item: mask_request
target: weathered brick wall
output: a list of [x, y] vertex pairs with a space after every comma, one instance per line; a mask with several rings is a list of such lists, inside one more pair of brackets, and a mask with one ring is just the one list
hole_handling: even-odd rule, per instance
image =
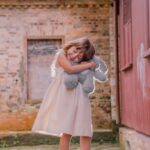
[[[108, 68], [112, 70], [112, 66], [110, 61], [112, 53], [110, 51], [110, 46], [109, 35], [110, 25], [109, 27], [110, 20], [109, 11], [111, 6], [109, 0], [75, 1], [55, 1], [45, 0], [41, 1], [35, 0], [25, 2], [20, 0], [10, 0], [4, 1], [0, 0], [0, 31], [1, 35], [0, 42], [0, 109], [1, 113], [0, 120], [0, 130], [25, 130], [30, 129], [35, 117], [38, 110], [38, 105], [25, 104], [26, 98], [26, 69], [27, 61], [26, 63], [27, 51], [27, 39], [30, 37], [34, 38], [39, 37], [60, 36], [64, 36], [65, 42], [80, 37], [84, 36], [88, 36], [94, 44], [96, 49], [96, 54], [102, 57], [108, 66]], [[96, 91], [91, 97], [91, 102], [93, 115], [94, 129], [111, 128], [111, 105], [110, 100], [112, 96], [110, 85], [111, 87], [110, 80], [106, 83], [102, 84], [96, 84]], [[111, 76], [109, 71], [109, 79]]]

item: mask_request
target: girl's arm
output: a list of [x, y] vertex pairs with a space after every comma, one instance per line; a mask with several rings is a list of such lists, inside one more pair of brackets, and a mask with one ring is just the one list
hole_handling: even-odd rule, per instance
[[74, 66], [70, 64], [65, 55], [63, 54], [59, 54], [58, 59], [57, 60], [59, 65], [68, 73], [75, 73], [80, 72], [87, 69], [91, 68], [95, 68], [96, 66], [96, 64], [92, 62], [89, 62], [85, 64], [74, 65]]

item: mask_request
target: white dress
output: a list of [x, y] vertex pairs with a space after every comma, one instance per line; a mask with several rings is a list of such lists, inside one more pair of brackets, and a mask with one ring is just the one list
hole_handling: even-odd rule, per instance
[[56, 75], [55, 77], [50, 84], [45, 94], [38, 113], [32, 128], [32, 132], [51, 135], [57, 136], [61, 136], [63, 132], [64, 133], [70, 134], [73, 136], [87, 136], [92, 137], [93, 133], [92, 121], [91, 116], [91, 108], [90, 101], [87, 94], [84, 93], [82, 89], [82, 85], [79, 83], [77, 87], [74, 89], [70, 90], [66, 89], [65, 85], [64, 84], [64, 69], [59, 66], [60, 67], [56, 67]]

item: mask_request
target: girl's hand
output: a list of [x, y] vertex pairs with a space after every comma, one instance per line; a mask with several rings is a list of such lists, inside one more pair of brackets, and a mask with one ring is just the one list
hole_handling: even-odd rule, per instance
[[96, 68], [96, 63], [92, 62], [90, 62], [91, 67], [89, 68], [94, 69]]
[[82, 61], [82, 62], [79, 63], [81, 64], [85, 64], [90, 63], [86, 61]]

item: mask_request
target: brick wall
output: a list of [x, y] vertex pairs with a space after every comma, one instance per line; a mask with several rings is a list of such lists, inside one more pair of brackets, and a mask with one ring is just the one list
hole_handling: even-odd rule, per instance
[[[38, 105], [28, 104], [26, 102], [27, 96], [26, 85], [27, 81], [26, 76], [27, 58], [27, 39], [33, 37], [31, 38], [63, 37], [65, 42], [83, 36], [88, 36], [96, 47], [96, 54], [102, 57], [108, 66], [109, 70], [109, 77], [113, 83], [113, 80], [110, 74], [114, 68], [112, 66], [114, 61], [110, 61], [112, 54], [110, 46], [110, 26], [110, 16], [110, 2], [106, 0], [80, 1], [53, 1], [48, 0], [38, 1], [40, 0], [28, 1], [10, 0], [4, 1], [0, 0], [0, 31], [1, 35], [0, 42], [0, 109], [1, 113], [0, 120], [0, 130], [25, 130], [30, 129], [39, 107]], [[111, 93], [110, 79], [107, 83], [101, 84], [96, 84], [96, 92], [90, 96], [92, 108], [94, 127], [96, 129], [111, 128], [111, 105], [110, 101], [113, 96]], [[5, 124], [9, 122], [9, 124]]]

